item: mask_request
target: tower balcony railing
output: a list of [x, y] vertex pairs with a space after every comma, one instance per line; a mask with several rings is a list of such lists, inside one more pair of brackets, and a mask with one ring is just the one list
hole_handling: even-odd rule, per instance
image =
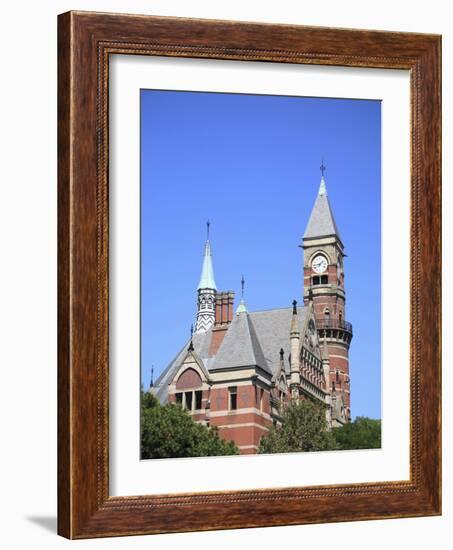
[[352, 329], [352, 324], [348, 322], [341, 319], [321, 318], [316, 318], [316, 324], [318, 329], [339, 329], [343, 330], [352, 334], [353, 330]]

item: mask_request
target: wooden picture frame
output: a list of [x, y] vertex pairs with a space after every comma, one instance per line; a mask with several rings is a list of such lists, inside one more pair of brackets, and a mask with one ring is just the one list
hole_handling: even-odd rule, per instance
[[[81, 12], [71, 12], [59, 15], [58, 106], [58, 262], [58, 404], [58, 533], [68, 538], [80, 538], [251, 527], [437, 515], [441, 514], [441, 123], [441, 38], [434, 35], [235, 22]], [[410, 346], [410, 480], [358, 484], [125, 497], [109, 497], [108, 441], [109, 385], [109, 267], [108, 108], [109, 58], [111, 54], [184, 57], [394, 69], [410, 70], [411, 119]]]

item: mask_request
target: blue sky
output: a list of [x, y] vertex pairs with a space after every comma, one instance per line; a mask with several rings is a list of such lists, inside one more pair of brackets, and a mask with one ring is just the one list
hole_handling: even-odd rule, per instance
[[380, 417], [381, 280], [380, 275], [381, 181], [381, 106], [380, 101], [145, 90], [141, 90], [141, 196], [142, 382], [148, 387], [153, 364], [155, 379], [186, 341], [196, 314], [196, 290], [200, 275], [207, 220], [211, 220], [211, 238], [215, 276], [218, 290], [234, 290], [239, 301], [241, 273], [246, 279], [245, 297], [249, 311], [290, 306], [294, 298], [302, 302], [302, 251], [299, 247], [319, 187], [321, 158], [327, 167], [325, 176], [329, 198], [345, 248], [346, 319], [353, 323], [354, 335], [350, 351], [351, 401], [353, 416]]

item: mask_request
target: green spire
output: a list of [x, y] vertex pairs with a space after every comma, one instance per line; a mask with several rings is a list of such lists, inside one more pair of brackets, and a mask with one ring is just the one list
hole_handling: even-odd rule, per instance
[[210, 222], [208, 220], [207, 224], [207, 239], [206, 239], [204, 255], [202, 269], [198, 290], [203, 289], [210, 289], [217, 290], [214, 274], [211, 249], [209, 237]]

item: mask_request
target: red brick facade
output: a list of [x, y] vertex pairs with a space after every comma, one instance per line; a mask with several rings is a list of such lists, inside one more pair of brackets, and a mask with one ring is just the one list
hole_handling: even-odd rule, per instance
[[[347, 422], [351, 420], [351, 409], [349, 363], [349, 349], [352, 337], [352, 326], [346, 320], [345, 278], [343, 268], [343, 246], [339, 238], [335, 235], [327, 239], [324, 237], [304, 242], [304, 302], [308, 304], [312, 300], [319, 338], [322, 342], [326, 341], [329, 358], [329, 375], [328, 386], [332, 396], [335, 424]], [[313, 259], [321, 255], [326, 258], [328, 265], [326, 270], [321, 275], [313, 269]], [[324, 274], [327, 279], [320, 279]]]

